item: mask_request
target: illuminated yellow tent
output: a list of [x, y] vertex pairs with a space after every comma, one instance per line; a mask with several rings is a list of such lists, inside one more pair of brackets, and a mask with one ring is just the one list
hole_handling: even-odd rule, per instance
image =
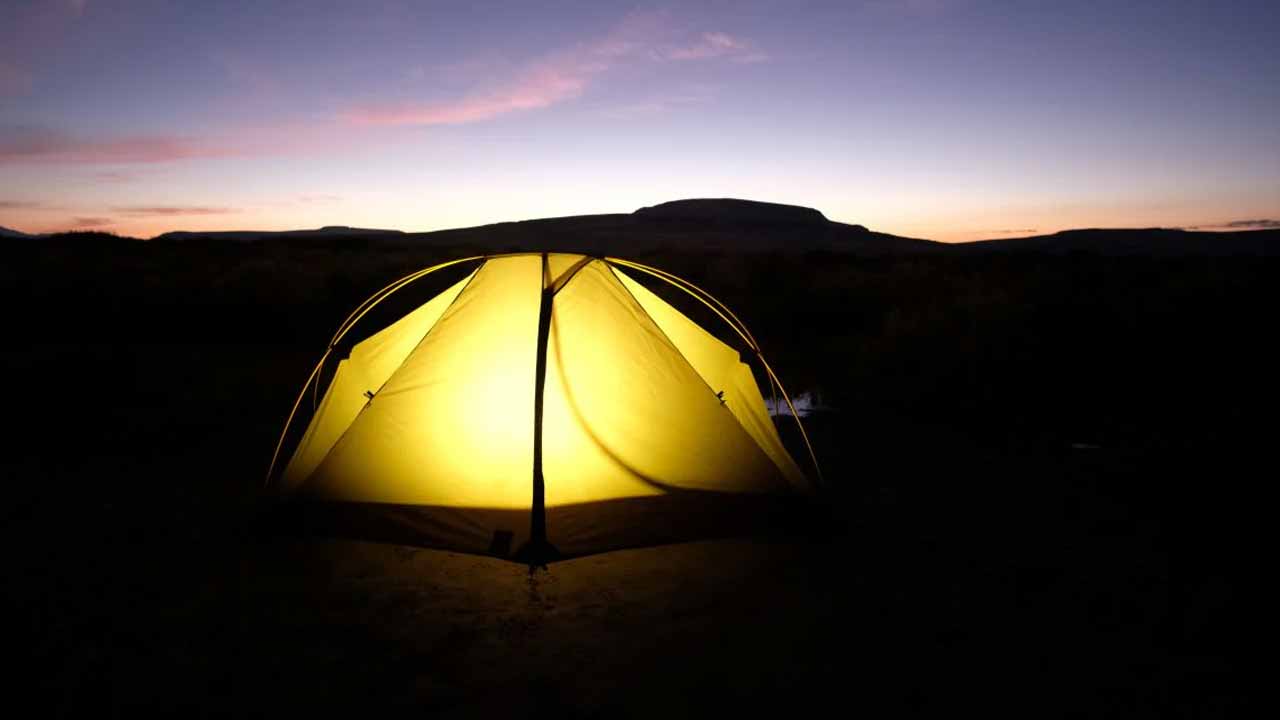
[[[811, 482], [784, 448], [744, 355], [711, 334], [624, 272], [647, 273], [689, 293], [717, 313], [738, 334], [767, 377], [781, 389], [747, 329], [723, 306], [698, 288], [659, 270], [627, 261], [568, 254], [528, 253], [470, 258], [430, 268], [397, 281], [367, 301], [344, 323], [299, 396], [289, 423], [309, 390], [320, 400], [291, 457], [277, 476], [276, 465], [290, 427], [287, 423], [267, 478], [305, 525], [351, 529], [373, 537], [500, 556], [533, 563], [613, 549], [759, 529], [785, 504], [779, 498], [809, 493]], [[430, 272], [470, 260], [477, 267], [452, 286], [381, 331], [352, 346], [320, 396], [321, 371], [339, 341], [375, 304]]]

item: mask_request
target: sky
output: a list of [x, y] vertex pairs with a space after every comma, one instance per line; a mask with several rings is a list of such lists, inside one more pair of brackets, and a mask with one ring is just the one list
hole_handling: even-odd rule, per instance
[[421, 231], [541, 217], [621, 212], [685, 197], [735, 197], [815, 207], [832, 219], [900, 235], [954, 241], [1049, 233], [1075, 227], [1280, 228], [1280, 1], [1024, 2], [1013, 0], [718, 1], [648, 4], [607, 0], [540, 2], [299, 1], [228, 3], [167, 0], [6, 0], [0, 4], [0, 226], [35, 233], [87, 228], [146, 238], [171, 230], [293, 229], [335, 224]]

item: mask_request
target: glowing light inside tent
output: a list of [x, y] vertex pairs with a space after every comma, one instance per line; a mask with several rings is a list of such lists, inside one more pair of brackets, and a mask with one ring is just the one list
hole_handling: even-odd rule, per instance
[[[498, 532], [505, 538], [496, 548], [520, 542], [536, 507], [575, 517], [559, 537], [580, 552], [609, 543], [608, 533], [578, 509], [603, 503], [620, 512], [618, 503], [676, 497], [779, 494], [810, 489], [808, 481], [782, 446], [750, 369], [734, 350], [602, 260], [569, 254], [543, 256], [528, 254], [489, 258], [469, 277], [354, 348], [338, 368], [284, 474], [282, 489], [302, 498], [412, 509], [419, 527], [460, 547], [485, 547]], [[541, 439], [545, 504], [532, 501], [540, 311], [544, 287], [553, 288], [545, 358]]]

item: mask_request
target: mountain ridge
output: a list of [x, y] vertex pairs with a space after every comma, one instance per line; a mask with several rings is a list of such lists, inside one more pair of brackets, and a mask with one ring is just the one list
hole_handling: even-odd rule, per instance
[[1062, 230], [1051, 234], [1020, 237], [982, 240], [951, 244], [951, 252], [962, 255], [1018, 254], [1061, 255], [1085, 254], [1120, 257], [1129, 256], [1271, 256], [1280, 255], [1280, 230], [1271, 229], [1220, 231], [1208, 231], [1158, 228], [1086, 228]]
[[[325, 243], [356, 247], [378, 245], [456, 247], [483, 252], [530, 251], [567, 251], [601, 255], [674, 250], [758, 253], [833, 252], [867, 256], [941, 254], [962, 256], [991, 255], [1217, 256], [1280, 256], [1280, 229], [1209, 231], [1168, 228], [1081, 228], [1040, 235], [948, 243], [877, 232], [860, 225], [832, 221], [816, 208], [733, 198], [697, 198], [670, 201], [640, 208], [633, 212], [566, 216], [499, 222], [476, 226], [421, 232], [329, 225], [313, 229], [280, 230], [174, 231], [152, 237], [148, 242]], [[76, 232], [38, 236], [0, 227], [0, 237], [7, 239], [75, 239], [79, 242], [100, 234]], [[100, 235], [118, 240], [137, 240], [108, 233]]]
[[863, 226], [830, 221], [816, 208], [728, 198], [679, 200], [647, 206], [632, 212], [539, 218], [423, 232], [329, 226], [313, 230], [263, 231], [170, 232], [152, 238], [150, 242], [332, 242], [343, 245], [423, 245], [466, 248], [487, 252], [530, 250], [578, 252], [599, 255], [669, 250], [763, 252], [835, 251], [873, 256], [935, 251], [940, 243], [872, 231]]
[[38, 235], [27, 233], [2, 226], [0, 226], [0, 238], [27, 239], [41, 237]]

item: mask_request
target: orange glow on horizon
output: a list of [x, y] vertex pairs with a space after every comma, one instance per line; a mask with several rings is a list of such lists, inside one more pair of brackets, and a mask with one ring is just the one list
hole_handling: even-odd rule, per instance
[[[103, 207], [72, 208], [16, 203], [0, 216], [0, 226], [32, 234], [84, 231], [101, 231], [129, 237], [149, 239], [168, 232], [277, 231], [313, 229], [328, 225], [429, 232], [540, 218], [603, 213], [626, 213], [664, 200], [641, 200], [618, 207], [601, 197], [586, 197], [575, 207], [549, 195], [522, 198], [508, 209], [490, 207], [472, 197], [460, 196], [426, 218], [419, 206], [398, 203], [392, 198], [358, 198], [319, 202], [267, 202], [251, 207], [162, 205], [135, 208]], [[1207, 203], [1182, 209], [1166, 206], [1128, 208], [1119, 206], [1023, 209], [985, 213], [968, 208], [949, 210], [937, 206], [926, 215], [886, 206], [873, 214], [854, 208], [829, 209], [818, 203], [810, 203], [833, 221], [864, 225], [872, 231], [949, 243], [1046, 235], [1065, 230], [1089, 228], [1143, 228], [1156, 227], [1227, 231], [1248, 228], [1228, 226], [1231, 217], [1275, 218], [1280, 211], [1257, 202], [1244, 209], [1215, 206]], [[777, 201], [802, 204], [790, 197]]]

